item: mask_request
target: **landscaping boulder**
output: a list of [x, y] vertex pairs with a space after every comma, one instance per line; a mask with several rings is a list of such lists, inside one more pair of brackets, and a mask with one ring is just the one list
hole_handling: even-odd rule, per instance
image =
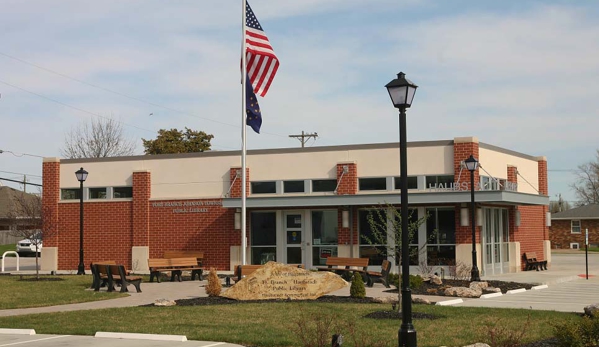
[[430, 305], [431, 304], [430, 300], [423, 298], [417, 297], [413, 297], [412, 300], [413, 303], [422, 304]]
[[486, 288], [488, 288], [488, 282], [483, 282], [475, 281], [470, 283], [469, 288], [475, 290], [482, 290]]
[[477, 289], [479, 290], [463, 287], [450, 287], [452, 288], [447, 288], [444, 292], [446, 296], [453, 296], [469, 298], [479, 298], [482, 294], [482, 289]]
[[159, 299], [154, 302], [154, 306], [175, 306], [176, 304], [176, 302], [172, 300], [164, 299]]
[[599, 315], [599, 304], [594, 304], [584, 307], [585, 316], [586, 315], [590, 317], [594, 317], [598, 315]]
[[440, 277], [435, 275], [431, 275], [430, 278], [430, 282], [437, 285], [441, 285], [442, 283], [442, 281]]
[[397, 296], [393, 297], [389, 296], [384, 296], [386, 297], [374, 297], [373, 300], [374, 301], [379, 303], [388, 304], [398, 303], [398, 298]]

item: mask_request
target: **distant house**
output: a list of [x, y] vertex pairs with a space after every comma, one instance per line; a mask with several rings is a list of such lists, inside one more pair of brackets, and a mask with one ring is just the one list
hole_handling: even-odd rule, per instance
[[551, 218], [550, 237], [553, 248], [578, 249], [585, 246], [585, 230], [588, 229], [590, 245], [599, 245], [599, 204], [591, 204], [553, 214]]
[[28, 202], [30, 198], [36, 197], [32, 194], [29, 194], [13, 188], [5, 186], [0, 186], [0, 244], [9, 244], [14, 243], [20, 239], [22, 239], [22, 237], [10, 235], [9, 231], [15, 227], [14, 212], [19, 201], [22, 201], [24, 194]]

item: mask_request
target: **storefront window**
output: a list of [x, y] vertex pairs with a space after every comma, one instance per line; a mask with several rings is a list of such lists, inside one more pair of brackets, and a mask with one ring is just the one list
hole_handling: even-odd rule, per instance
[[428, 265], [455, 265], [455, 210], [452, 208], [428, 208], [427, 213], [429, 216], [426, 223], [427, 229], [427, 261]]
[[251, 241], [251, 264], [264, 264], [269, 261], [276, 261], [276, 212], [252, 212], [250, 218], [250, 223], [251, 229], [250, 233]]
[[312, 211], [312, 237], [313, 251], [312, 258], [314, 266], [325, 265], [328, 257], [338, 257], [338, 215], [337, 210], [331, 210], [329, 211]]

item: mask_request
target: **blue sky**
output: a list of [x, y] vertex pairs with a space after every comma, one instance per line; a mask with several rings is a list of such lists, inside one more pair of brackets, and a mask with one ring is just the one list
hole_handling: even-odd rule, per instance
[[[476, 136], [483, 142], [528, 154], [548, 156], [550, 196], [561, 193], [567, 201], [575, 198], [569, 187], [575, 177], [568, 171], [595, 157], [599, 124], [599, 23], [597, 2], [541, 1], [320, 0], [253, 0], [251, 4], [282, 63], [267, 97], [260, 100], [264, 121], [261, 136], [248, 131], [247, 148], [299, 147], [299, 142], [287, 135], [318, 131], [319, 138], [308, 146], [338, 145], [398, 141], [397, 113], [391, 104], [384, 86], [401, 70], [419, 86], [413, 106], [408, 112], [408, 141], [450, 139], [461, 136]], [[241, 1], [212, 0], [47, 1], [41, 0], [4, 0], [0, 20], [0, 150], [47, 156], [59, 156], [66, 131], [91, 117], [112, 117], [123, 122], [127, 136], [137, 140], [139, 155], [143, 152], [140, 138], [153, 139], [159, 129], [188, 127], [214, 134], [214, 150], [235, 150], [241, 147], [241, 123], [239, 69], [241, 29]], [[0, 177], [19, 178], [21, 173], [30, 174], [33, 183], [40, 183], [41, 167], [39, 158], [2, 153], [0, 157]]]

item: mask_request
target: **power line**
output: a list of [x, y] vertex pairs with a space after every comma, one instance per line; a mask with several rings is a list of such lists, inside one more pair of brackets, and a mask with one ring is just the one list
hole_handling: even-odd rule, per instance
[[[94, 88], [126, 98], [160, 108], [189, 116], [223, 125], [231, 126], [232, 127], [239, 128], [241, 126], [199, 116], [198, 115], [159, 104], [112, 90], [108, 88], [93, 84], [67, 75], [41, 66], [7, 54], [0, 51], [0, 55], [22, 63], [62, 77], [88, 86]], [[276, 134], [263, 131], [262, 134], [266, 134], [275, 136], [284, 137], [284, 135]]]
[[12, 172], [8, 171], [4, 171], [0, 170], [0, 172], [5, 173], [17, 175], [23, 176], [21, 175], [31, 176], [39, 178], [42, 178], [42, 176], [29, 174], [24, 173]]
[[[39, 97], [44, 99], [61, 105], [81, 112], [86, 113], [90, 115], [103, 118], [109, 120], [114, 120], [108, 117], [97, 114], [75, 106], [70, 105], [55, 99], [47, 97], [38, 93], [30, 91], [4, 81], [0, 80], [0, 83]], [[130, 124], [125, 123], [121, 121], [116, 121], [122, 124], [128, 126], [141, 130], [153, 133], [155, 133], [155, 131], [143, 128]]]
[[0, 180], [3, 180], [17, 183], [26, 185], [30, 185], [42, 187], [42, 184], [31, 183], [22, 181], [14, 180], [0, 177]]

